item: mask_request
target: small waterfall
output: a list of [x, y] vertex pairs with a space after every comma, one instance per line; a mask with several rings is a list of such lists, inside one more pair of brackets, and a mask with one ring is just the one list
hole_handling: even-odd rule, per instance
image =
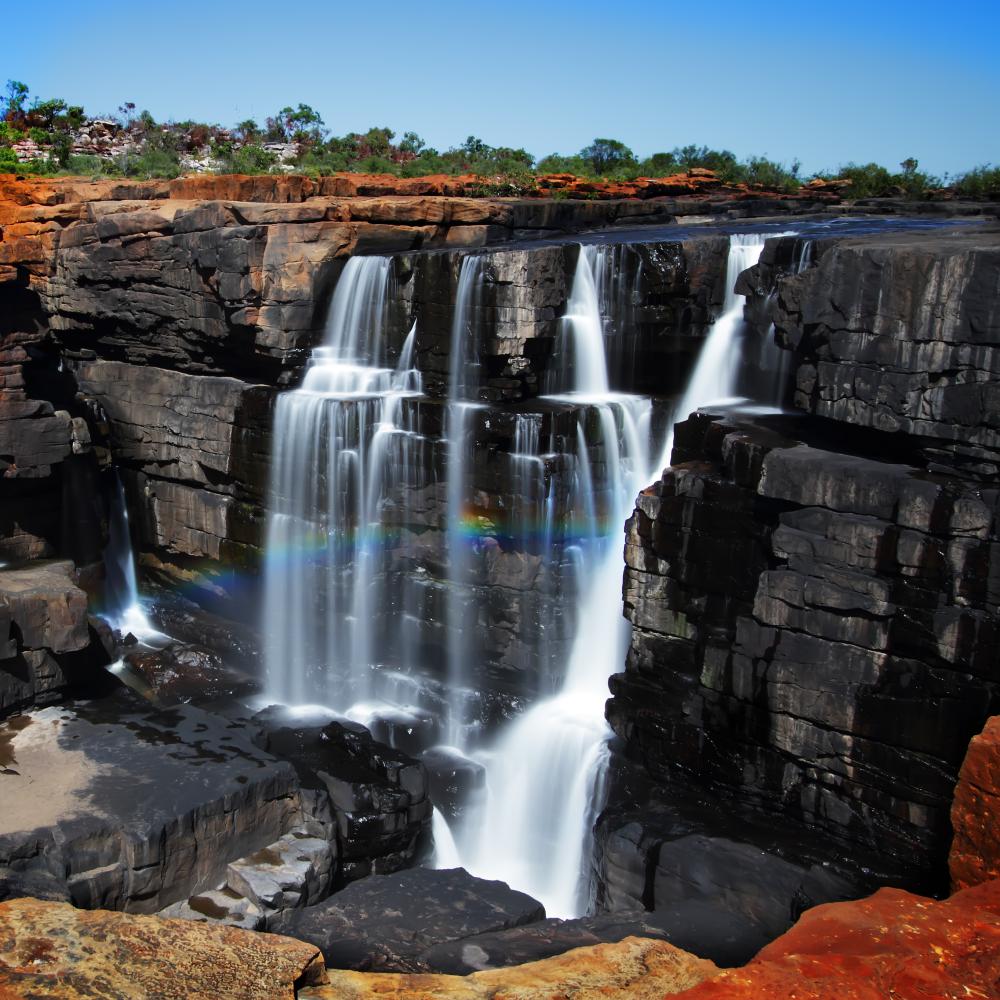
[[109, 499], [109, 538], [104, 554], [105, 578], [105, 615], [113, 626], [124, 634], [132, 633], [138, 639], [156, 634], [140, 603], [124, 488], [119, 473], [115, 469], [112, 474], [114, 480]]
[[465, 256], [461, 261], [452, 326], [449, 366], [449, 394], [445, 429], [447, 453], [446, 488], [447, 513], [446, 534], [447, 558], [447, 623], [448, 741], [457, 745], [465, 744], [466, 711], [474, 676], [471, 640], [475, 633], [475, 595], [469, 587], [474, 540], [469, 524], [468, 469], [475, 442], [472, 427], [479, 405], [476, 401], [478, 389], [478, 351], [483, 289], [484, 257]]
[[741, 272], [758, 263], [767, 237], [760, 234], [735, 234], [730, 236], [725, 283], [725, 295], [722, 311], [713, 324], [699, 354], [696, 365], [681, 399], [674, 409], [671, 425], [658, 465], [660, 470], [669, 465], [673, 442], [673, 425], [684, 420], [697, 409], [710, 404], [735, 401], [736, 384], [741, 358], [740, 337], [745, 327], [744, 312], [746, 297], [735, 292], [735, 283]]
[[434, 853], [432, 858], [431, 867], [438, 869], [449, 869], [462, 866], [459, 852], [447, 821], [440, 811], [435, 808], [432, 818], [432, 835], [434, 843]]
[[[783, 405], [793, 360], [792, 352], [780, 347], [775, 338], [775, 325], [771, 323], [761, 344], [757, 362], [762, 382], [760, 389], [761, 402], [778, 407]], [[813, 260], [814, 242], [810, 239], [802, 239], [799, 243], [790, 273], [797, 275], [810, 266]], [[766, 308], [769, 315], [776, 292], [772, 292], [767, 299]]]
[[[636, 495], [649, 478], [649, 432], [651, 405], [647, 399], [609, 391], [598, 277], [604, 266], [603, 248], [582, 247], [557, 350], [572, 356], [572, 365], [562, 369], [560, 379], [573, 378], [570, 390], [549, 399], [579, 408], [571, 522], [577, 527], [569, 544], [577, 560], [576, 634], [559, 693], [538, 703], [509, 724], [485, 759], [488, 792], [482, 813], [471, 815], [457, 839], [464, 864], [478, 876], [504, 879], [543, 901], [550, 916], [573, 916], [579, 913], [586, 888], [581, 877], [584, 855], [590, 843], [589, 809], [599, 783], [608, 729], [603, 715], [607, 678], [623, 660], [628, 640], [628, 627], [621, 615], [621, 529]], [[532, 451], [525, 433], [519, 447]]]
[[350, 258], [335, 289], [323, 344], [314, 351], [301, 388], [278, 396], [275, 415], [265, 573], [265, 626], [269, 695], [291, 705], [315, 701], [343, 705], [375, 694], [374, 669], [380, 655], [406, 641], [397, 634], [406, 622], [387, 599], [392, 505], [398, 503], [417, 467], [424, 442], [417, 432], [415, 400], [421, 391], [420, 376], [412, 366], [415, 330], [411, 330], [395, 369], [386, 366], [386, 329], [392, 282], [392, 259], [380, 257]]

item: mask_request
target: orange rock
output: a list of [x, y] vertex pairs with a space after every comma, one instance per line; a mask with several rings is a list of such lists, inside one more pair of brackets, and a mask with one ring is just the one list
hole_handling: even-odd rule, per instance
[[681, 995], [684, 1000], [763, 1000], [767, 998], [792, 998], [802, 1000], [995, 1000], [1000, 996], [1000, 881], [993, 881], [958, 893], [941, 903], [894, 889], [882, 889], [864, 900], [821, 905], [806, 912], [790, 930], [766, 947], [743, 968], [729, 970]]
[[971, 741], [958, 778], [951, 813], [954, 836], [949, 857], [949, 866], [953, 890], [961, 889], [1000, 877], [1000, 716], [994, 716], [987, 723], [982, 732]]
[[368, 973], [328, 970], [329, 985], [299, 992], [300, 1000], [439, 1000], [601, 1000], [616, 998], [632, 1000], [654, 1000], [680, 993], [718, 973], [716, 965], [660, 941], [632, 937], [613, 944], [604, 944], [576, 949], [549, 959], [510, 968], [475, 973], [467, 976]]
[[154, 997], [164, 1000], [216, 1000], [236, 996], [243, 1000], [292, 1000], [299, 985], [324, 983], [326, 977], [320, 952], [313, 946], [276, 935], [267, 935], [197, 922], [111, 912], [78, 910], [68, 904], [21, 899], [0, 903], [0, 1000], [35, 998]]

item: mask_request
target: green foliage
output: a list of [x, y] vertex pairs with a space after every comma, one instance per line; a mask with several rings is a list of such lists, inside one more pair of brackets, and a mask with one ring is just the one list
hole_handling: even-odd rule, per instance
[[6, 173], [15, 172], [19, 169], [19, 164], [16, 156], [13, 150], [8, 146], [0, 146], [0, 173]]
[[237, 146], [230, 142], [217, 142], [212, 145], [212, 154], [219, 162], [219, 172], [226, 173], [255, 174], [271, 173], [278, 163], [278, 156], [255, 142]]
[[985, 164], [959, 176], [954, 183], [955, 190], [962, 197], [977, 199], [1000, 199], [1000, 167]]
[[8, 79], [6, 87], [7, 94], [5, 98], [0, 98], [3, 104], [3, 117], [8, 121], [14, 123], [24, 118], [24, 106], [29, 94], [29, 87], [22, 82]]
[[181, 172], [179, 159], [176, 153], [164, 148], [154, 148], [148, 147], [139, 153], [129, 153], [117, 158], [115, 165], [122, 175], [144, 179], [177, 177]]
[[641, 176], [656, 177], [668, 176], [678, 172], [680, 168], [679, 162], [673, 153], [665, 152], [659, 152], [642, 161], [639, 165]]
[[918, 198], [923, 197], [931, 190], [941, 186], [941, 180], [918, 170], [918, 160], [909, 158], [901, 163], [901, 173], [892, 173], [883, 166], [874, 162], [861, 165], [850, 163], [840, 168], [835, 176], [850, 180], [850, 185], [845, 191], [846, 198], [861, 199], [877, 197], [901, 197]]
[[631, 149], [619, 140], [604, 138], [596, 138], [590, 145], [581, 150], [580, 157], [588, 162], [594, 174], [600, 176], [607, 176], [618, 173], [624, 168], [635, 167], [636, 159]]

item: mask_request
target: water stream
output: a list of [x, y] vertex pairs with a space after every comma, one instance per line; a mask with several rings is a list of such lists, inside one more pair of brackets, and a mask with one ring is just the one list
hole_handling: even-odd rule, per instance
[[[629, 631], [621, 612], [622, 527], [640, 490], [658, 477], [669, 458], [671, 440], [652, 441], [651, 399], [614, 390], [608, 359], [623, 357], [617, 338], [631, 293], [617, 277], [619, 246], [582, 246], [542, 403], [561, 418], [561, 437], [543, 430], [543, 413], [515, 413], [508, 475], [521, 509], [511, 530], [526, 553], [539, 555], [552, 591], [521, 629], [533, 629], [538, 667], [533, 704], [484, 743], [470, 709], [480, 695], [476, 629], [478, 541], [469, 529], [471, 468], [477, 423], [487, 417], [479, 400], [480, 321], [487, 275], [483, 256], [465, 256], [458, 271], [449, 362], [449, 394], [444, 407], [444, 700], [430, 698], [415, 640], [433, 587], [408, 551], [413, 498], [433, 485], [421, 479], [430, 442], [419, 434], [420, 376], [413, 366], [413, 330], [394, 367], [387, 359], [387, 310], [394, 291], [390, 258], [350, 259], [335, 289], [324, 344], [315, 350], [301, 388], [280, 395], [276, 408], [266, 566], [267, 659], [271, 697], [289, 704], [320, 702], [367, 723], [383, 712], [438, 712], [441, 739], [487, 766], [487, 792], [453, 831], [436, 815], [437, 864], [459, 861], [476, 875], [502, 879], [542, 900], [550, 916], [575, 916], [587, 908], [586, 862], [607, 756], [604, 711], [608, 676], [622, 667]], [[710, 332], [675, 416], [680, 419], [699, 406], [734, 396], [744, 299], [731, 289], [739, 273], [757, 261], [765, 237], [732, 237], [723, 310]], [[574, 629], [568, 655], [558, 655], [556, 609], [560, 601]]]

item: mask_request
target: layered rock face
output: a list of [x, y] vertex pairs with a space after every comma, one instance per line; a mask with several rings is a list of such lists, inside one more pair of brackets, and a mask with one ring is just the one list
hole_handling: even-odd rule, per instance
[[[1000, 335], [995, 293], [1000, 275], [1000, 239], [994, 233], [925, 240], [886, 236], [815, 244], [815, 265], [794, 277], [786, 265], [800, 249], [790, 240], [769, 241], [757, 273], [746, 275], [744, 290], [777, 288], [771, 312], [781, 343], [795, 350], [795, 403], [810, 416], [754, 419], [699, 414], [677, 429], [672, 469], [641, 495], [626, 531], [625, 609], [634, 629], [625, 672], [612, 678], [608, 717], [629, 755], [658, 783], [693, 782], [727, 802], [722, 811], [748, 807], [791, 818], [795, 827], [822, 831], [832, 857], [865, 851], [873, 867], [938, 888], [943, 884], [952, 790], [969, 741], [1000, 702], [1000, 676], [996, 667], [998, 500], [992, 453], [994, 354]], [[629, 839], [643, 845], [625, 882], [654, 906], [663, 852], [678, 834], [673, 820], [659, 836], [651, 828]], [[737, 822], [716, 825], [736, 842], [764, 843]], [[608, 837], [617, 826], [613, 814], [605, 819]]]

